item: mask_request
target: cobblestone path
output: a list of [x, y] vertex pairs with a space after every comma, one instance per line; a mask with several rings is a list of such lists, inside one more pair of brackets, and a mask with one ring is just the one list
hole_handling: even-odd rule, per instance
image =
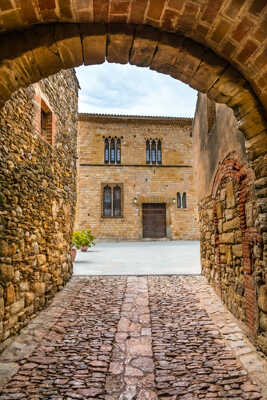
[[[58, 293], [53, 303], [25, 328], [17, 338], [7, 346], [0, 356], [0, 400], [24, 399], [31, 400], [55, 399], [60, 400], [85, 399], [126, 400], [185, 400], [208, 399], [231, 399], [240, 400], [267, 399], [266, 361], [258, 356], [230, 315], [224, 308], [202, 277], [164, 276], [149, 277], [74, 277], [62, 292]], [[239, 354], [245, 354], [251, 362], [241, 364]], [[232, 352], [235, 347], [239, 348], [239, 353]], [[209, 301], [213, 308], [207, 305], [207, 292]], [[224, 326], [224, 319], [227, 323], [228, 331]], [[228, 341], [234, 342], [232, 347], [228, 345]], [[235, 334], [229, 334], [229, 327]], [[218, 317], [223, 316], [223, 321]]]

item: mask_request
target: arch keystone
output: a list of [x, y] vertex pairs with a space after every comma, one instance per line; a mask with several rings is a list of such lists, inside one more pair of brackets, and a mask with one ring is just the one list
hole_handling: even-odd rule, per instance
[[267, 153], [267, 131], [265, 131], [260, 134], [251, 138], [252, 139], [246, 140], [246, 147], [250, 161], [252, 161], [259, 157], [259, 156], [263, 155]]
[[80, 24], [80, 30], [82, 41], [83, 51], [84, 65], [100, 64], [104, 63], [106, 56], [106, 48], [107, 40], [106, 29], [105, 25], [101, 24]]
[[[238, 125], [239, 129], [243, 132], [248, 139], [253, 137], [264, 131], [265, 129], [266, 122], [263, 115], [258, 109], [259, 108], [256, 108], [252, 110], [241, 119], [238, 121]], [[266, 139], [267, 141], [267, 136]]]
[[41, 78], [49, 76], [54, 74], [62, 69], [64, 69], [64, 65], [60, 57], [57, 46], [55, 40], [55, 25], [41, 25], [34, 28], [33, 31], [25, 31], [26, 40], [27, 40], [32, 49], [32, 53], [35, 59], [35, 63], [38, 67], [39, 72]]
[[63, 64], [66, 69], [83, 64], [83, 60], [81, 39], [79, 30], [77, 25], [71, 24], [57, 24], [55, 27], [55, 38], [58, 51], [60, 57]]
[[221, 58], [211, 51], [207, 50], [202, 56], [202, 61], [199, 66], [196, 72], [189, 83], [190, 86], [195, 89], [205, 93], [212, 87], [218, 78], [224, 71], [228, 64], [226, 61]]
[[149, 26], [145, 26], [143, 27], [137, 27], [130, 57], [130, 62], [131, 64], [143, 67], [148, 67], [151, 63], [158, 43], [159, 35], [158, 31], [153, 28]]
[[172, 68], [175, 64], [178, 56], [182, 48], [182, 44], [184, 39], [184, 37], [172, 34], [163, 33], [160, 37], [157, 49], [151, 64], [150, 69], [155, 70], [162, 73], [169, 74], [174, 69]]
[[133, 39], [134, 27], [130, 25], [124, 24], [120, 24], [116, 25], [109, 25], [108, 37], [107, 56], [107, 61], [113, 63], [117, 63], [126, 64], [129, 62], [130, 52], [132, 47]]
[[233, 108], [234, 112], [235, 115], [237, 119], [240, 119], [250, 112], [252, 110], [258, 107], [258, 103], [255, 97], [249, 87], [248, 88], [248, 89], [245, 88], [230, 99], [228, 103], [229, 107]]
[[245, 85], [246, 81], [245, 80], [238, 71], [233, 68], [234, 67], [229, 66], [223, 73], [211, 88], [209, 89], [208, 94], [212, 99], [219, 103], [224, 103], [228, 104], [232, 97], [233, 97], [241, 91]]

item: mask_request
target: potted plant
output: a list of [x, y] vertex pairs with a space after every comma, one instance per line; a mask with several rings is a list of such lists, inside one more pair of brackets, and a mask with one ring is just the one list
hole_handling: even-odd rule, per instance
[[72, 241], [75, 249], [80, 249], [85, 252], [89, 249], [88, 248], [94, 245], [94, 238], [90, 230], [80, 230], [82, 231], [77, 231], [73, 232]]

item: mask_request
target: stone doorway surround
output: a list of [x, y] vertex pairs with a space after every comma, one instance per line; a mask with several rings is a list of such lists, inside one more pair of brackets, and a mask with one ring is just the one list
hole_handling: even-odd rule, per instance
[[166, 203], [142, 203], [142, 214], [143, 234], [143, 238], [162, 238], [166, 237]]

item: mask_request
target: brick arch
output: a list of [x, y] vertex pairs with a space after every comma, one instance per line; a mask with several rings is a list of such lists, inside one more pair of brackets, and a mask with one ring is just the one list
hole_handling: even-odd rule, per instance
[[247, 140], [247, 147], [250, 153], [250, 158], [253, 159], [266, 152], [267, 148], [266, 122], [263, 109], [246, 79], [224, 59], [218, 56], [210, 49], [184, 36], [176, 34], [163, 32], [152, 27], [121, 24], [110, 25], [96, 24], [61, 24], [41, 25], [19, 33], [8, 33], [1, 36], [0, 73], [0, 105], [10, 98], [11, 94], [17, 90], [61, 70], [82, 65], [98, 64], [107, 61], [125, 64], [129, 62], [134, 65], [148, 67], [159, 72], [167, 74], [188, 84], [195, 89], [205, 93], [213, 100], [220, 103], [225, 103], [233, 109], [239, 125], [239, 129], [243, 131]]
[[267, 7], [266, 2], [259, 0], [247, 0], [241, 1], [227, 0], [101, 0], [82, 1], [78, 0], [6, 0], [1, 2], [0, 11], [0, 32], [11, 31], [15, 29], [25, 29], [39, 24], [56, 22], [81, 23], [122, 23], [153, 26], [163, 31], [178, 33], [190, 38], [199, 43], [203, 44], [234, 65], [251, 84], [265, 109], [267, 105], [267, 82], [265, 69], [267, 53], [266, 29]]
[[236, 206], [239, 211], [239, 220], [242, 237], [241, 243], [242, 249], [242, 266], [244, 270], [244, 298], [245, 300], [244, 311], [246, 315], [246, 320], [245, 322], [249, 329], [249, 333], [253, 339], [256, 337], [258, 329], [258, 317], [259, 313], [257, 305], [257, 291], [253, 262], [252, 250], [254, 245], [262, 242], [261, 236], [255, 227], [251, 226], [247, 223], [246, 208], [246, 204], [253, 190], [254, 174], [252, 169], [247, 165], [240, 162], [237, 154], [234, 152], [225, 157], [220, 163], [213, 181], [212, 196], [214, 202], [213, 209], [213, 216], [215, 240], [215, 267], [217, 275], [215, 285], [218, 293], [222, 298], [221, 267], [221, 257], [220, 244], [221, 246], [218, 224], [219, 217], [218, 212], [221, 212], [221, 200], [218, 194], [220, 189], [228, 182], [232, 181], [237, 187], [237, 192], [233, 194], [237, 203]]

